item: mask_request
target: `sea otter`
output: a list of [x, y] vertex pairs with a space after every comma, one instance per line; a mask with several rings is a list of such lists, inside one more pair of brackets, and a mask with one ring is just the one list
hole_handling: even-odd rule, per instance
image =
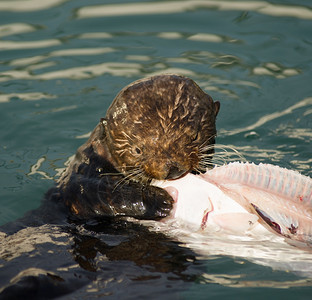
[[214, 151], [213, 146], [216, 134], [215, 122], [220, 106], [191, 79], [176, 75], [159, 75], [133, 82], [122, 90], [113, 101], [106, 114], [96, 126], [87, 142], [79, 148], [73, 160], [58, 182], [57, 188], [49, 195], [63, 202], [68, 207], [73, 215], [79, 218], [89, 218], [107, 216], [130, 216], [138, 218], [155, 219], [167, 216], [172, 208], [173, 200], [166, 191], [149, 184], [152, 179], [175, 179], [181, 177], [190, 172], [204, 172], [209, 164], [209, 160]]

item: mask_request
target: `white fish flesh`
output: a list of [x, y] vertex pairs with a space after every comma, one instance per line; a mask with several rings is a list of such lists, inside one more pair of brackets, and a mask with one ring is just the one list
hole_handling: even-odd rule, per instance
[[195, 175], [189, 174], [179, 180], [153, 182], [155, 185], [165, 188], [176, 201], [172, 216], [192, 226], [198, 230], [223, 230], [238, 234], [254, 233], [263, 234], [268, 230], [289, 239], [312, 244], [312, 179], [297, 172], [267, 164], [240, 163], [236, 162], [221, 167], [217, 167], [201, 175]]

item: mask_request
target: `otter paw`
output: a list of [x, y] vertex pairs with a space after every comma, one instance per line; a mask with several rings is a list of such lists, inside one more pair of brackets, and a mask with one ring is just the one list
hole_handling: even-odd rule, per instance
[[144, 202], [146, 210], [144, 216], [144, 218], [149, 219], [158, 219], [163, 218], [169, 216], [173, 207], [174, 202], [173, 198], [169, 195], [167, 191], [158, 187], [153, 186], [149, 186], [144, 190], [143, 194]]

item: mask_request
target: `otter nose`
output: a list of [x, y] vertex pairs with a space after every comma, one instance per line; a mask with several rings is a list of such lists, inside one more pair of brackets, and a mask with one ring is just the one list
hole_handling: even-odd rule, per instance
[[170, 166], [168, 173], [165, 179], [175, 179], [181, 177], [185, 172], [185, 170], [181, 170], [179, 167], [172, 165], [174, 166]]

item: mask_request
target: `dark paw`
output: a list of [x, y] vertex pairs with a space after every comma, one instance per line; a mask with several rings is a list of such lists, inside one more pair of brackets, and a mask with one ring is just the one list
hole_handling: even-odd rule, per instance
[[171, 211], [173, 207], [174, 201], [170, 195], [164, 190], [160, 188], [152, 186], [149, 186], [145, 188], [144, 193], [144, 199], [146, 210], [144, 217], [144, 218], [149, 219], [158, 219], [163, 218], [169, 216]]

